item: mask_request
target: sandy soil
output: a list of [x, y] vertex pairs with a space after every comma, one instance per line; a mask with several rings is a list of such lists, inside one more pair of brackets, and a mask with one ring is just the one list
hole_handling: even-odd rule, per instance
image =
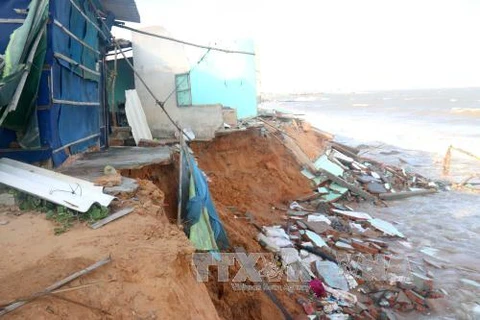
[[[192, 247], [182, 230], [170, 222], [175, 222], [178, 184], [177, 166], [173, 164], [169, 166], [148, 166], [138, 170], [123, 170], [121, 174], [139, 179], [141, 187], [135, 196], [139, 201], [128, 200], [133, 195], [124, 195], [124, 201], [115, 205], [123, 207], [133, 205], [137, 208], [134, 212], [98, 230], [92, 230], [79, 222], [65, 234], [55, 236], [53, 230], [55, 225], [39, 213], [25, 213], [19, 216], [3, 213], [2, 220], [8, 220], [9, 224], [0, 226], [0, 304], [28, 296], [108, 255], [114, 259], [111, 263], [63, 287], [89, 286], [40, 298], [10, 314], [5, 318], [18, 319], [216, 319], [282, 319], [280, 311], [263, 292], [234, 291], [229, 283], [223, 284], [212, 281], [205, 284], [197, 282], [191, 264]], [[245, 218], [248, 212], [256, 224], [261, 225], [283, 222], [286, 206], [291, 199], [311, 193], [310, 182], [300, 174], [300, 167], [291, 153], [272, 134], [264, 138], [257, 128], [220, 137], [209, 143], [194, 143], [192, 147], [201, 167], [209, 177], [212, 195], [233, 247], [241, 246], [250, 252], [264, 252], [255, 239], [258, 230]], [[322, 152], [326, 137], [300, 124], [292, 127], [282, 126], [295, 140], [301, 141], [300, 146], [312, 160]], [[282, 303], [292, 315], [304, 315], [303, 311], [296, 301], [297, 294], [275, 292]], [[211, 270], [212, 280], [216, 270]]]
[[[310, 183], [300, 172], [300, 167], [291, 153], [283, 146], [279, 140], [270, 135], [264, 138], [256, 128], [245, 132], [240, 132], [220, 137], [209, 143], [194, 143], [192, 147], [200, 165], [210, 179], [210, 190], [229, 237], [232, 247], [241, 246], [249, 252], [265, 252], [254, 238], [259, 231], [246, 218], [246, 213], [250, 213], [257, 225], [261, 226], [284, 222], [285, 211], [287, 203], [297, 197], [311, 193]], [[234, 291], [229, 284], [218, 284], [213, 279], [207, 283], [211, 297], [220, 316], [226, 319], [283, 319], [280, 311], [263, 292], [250, 292]], [[322, 153], [326, 140], [325, 136], [313, 131], [290, 127], [288, 133], [303, 143], [299, 146], [313, 159]], [[291, 315], [296, 316], [304, 315], [304, 311], [296, 301], [297, 294], [290, 294], [284, 291], [274, 292]]]
[[28, 213], [16, 216], [10, 214], [2, 216], [2, 220], [8, 220], [9, 224], [0, 226], [0, 305], [30, 295], [110, 254], [113, 261], [63, 288], [95, 283], [91, 286], [39, 299], [7, 315], [7, 319], [181, 319], [218, 319], [216, 310], [207, 293], [205, 285], [196, 281], [190, 263], [193, 249], [185, 235], [175, 225], [169, 224], [163, 210], [163, 194], [152, 182], [141, 181], [141, 188], [136, 195], [139, 199], [134, 212], [95, 231], [78, 223], [73, 229], [59, 236], [53, 235], [54, 224], [39, 213]]

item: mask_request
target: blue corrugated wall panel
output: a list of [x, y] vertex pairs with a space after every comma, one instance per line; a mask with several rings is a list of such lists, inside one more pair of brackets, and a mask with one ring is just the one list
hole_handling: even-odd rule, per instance
[[[0, 157], [5, 156], [28, 162], [42, 161], [51, 158], [55, 166], [61, 164], [71, 154], [84, 151], [92, 146], [98, 145], [100, 140], [100, 127], [104, 125], [101, 116], [101, 96], [99, 92], [100, 86], [98, 76], [94, 76], [63, 60], [54, 57], [54, 53], [60, 53], [85, 65], [90, 69], [95, 70], [98, 54], [82, 46], [53, 23], [54, 18], [89, 45], [101, 51], [101, 45], [94, 27], [88, 26], [86, 21], [71, 4], [69, 0], [50, 0], [50, 21], [47, 27], [48, 43], [45, 65], [42, 75], [37, 100], [37, 109], [40, 138], [42, 146], [41, 150], [20, 150], [8, 149], [16, 139], [16, 132], [0, 128]], [[30, 0], [5, 0], [0, 2], [0, 18], [8, 18], [23, 19], [26, 15], [18, 15], [13, 9], [27, 9]], [[0, 24], [0, 34], [8, 35], [21, 24]], [[9, 40], [9, 36], [2, 36], [0, 40], [0, 53], [4, 52]], [[90, 9], [88, 0], [76, 0], [80, 7], [85, 10]], [[71, 101], [68, 105], [58, 101], [54, 103], [53, 99]], [[86, 13], [95, 22], [94, 11]], [[87, 102], [95, 104], [86, 106], [74, 102]]]

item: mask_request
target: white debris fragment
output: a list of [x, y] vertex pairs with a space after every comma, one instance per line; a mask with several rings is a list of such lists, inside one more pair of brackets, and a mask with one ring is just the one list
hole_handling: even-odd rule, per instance
[[314, 214], [310, 215], [308, 215], [307, 220], [309, 222], [325, 222], [330, 225], [331, 223], [331, 222], [325, 215], [319, 214], [312, 215]]

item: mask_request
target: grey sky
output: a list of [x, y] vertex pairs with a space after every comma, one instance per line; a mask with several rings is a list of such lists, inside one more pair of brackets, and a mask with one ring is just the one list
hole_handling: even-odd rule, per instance
[[[252, 0], [234, 1], [209, 0], [203, 1], [181, 0], [136, 0], [143, 24], [131, 26], [141, 27], [155, 25], [164, 26], [175, 36], [190, 40], [212, 43], [217, 39], [244, 37], [253, 37], [258, 47], [263, 92], [350, 91], [446, 87], [480, 86], [480, 0], [404, 0], [400, 1], [378, 0], [359, 0], [257, 1]], [[130, 37], [123, 31], [116, 34], [125, 37]]]

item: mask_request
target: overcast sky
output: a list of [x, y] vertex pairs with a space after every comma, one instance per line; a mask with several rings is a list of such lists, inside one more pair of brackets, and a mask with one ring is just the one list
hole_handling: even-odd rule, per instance
[[[309, 0], [288, 1], [252, 0], [233, 1], [225, 0], [136, 0], [143, 24], [129, 24], [134, 27], [161, 25], [170, 31], [172, 35], [185, 39], [210, 43], [216, 39], [253, 38], [258, 47], [263, 92], [295, 92], [358, 91], [372, 90], [480, 86], [480, 0]], [[128, 32], [117, 32], [117, 36], [131, 38]]]

